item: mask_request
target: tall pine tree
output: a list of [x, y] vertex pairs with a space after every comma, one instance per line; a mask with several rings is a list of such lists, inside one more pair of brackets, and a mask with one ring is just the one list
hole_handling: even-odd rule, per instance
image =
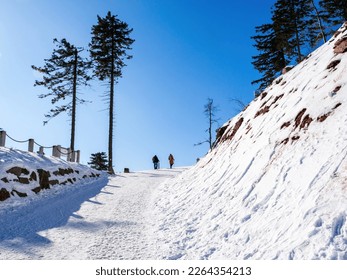
[[265, 24], [256, 27], [256, 31], [257, 35], [252, 37], [255, 42], [255, 47], [260, 54], [252, 57], [252, 64], [261, 74], [262, 77], [252, 82], [252, 84], [259, 84], [258, 92], [262, 90], [268, 86], [280, 74], [282, 69], [289, 63], [298, 62], [302, 61], [305, 56], [304, 49], [309, 49], [315, 46], [318, 41], [326, 41], [325, 27], [322, 22], [322, 16], [320, 12], [317, 8], [313, 0], [277, 0], [274, 5], [272, 11], [271, 24]]
[[54, 39], [53, 41], [57, 48], [53, 50], [51, 58], [44, 60], [46, 64], [42, 67], [39, 67], [32, 65], [32, 68], [42, 74], [43, 74], [42, 80], [36, 80], [34, 86], [45, 86], [50, 92], [39, 95], [39, 98], [51, 97], [51, 103], [55, 104], [66, 99], [70, 100], [69, 102], [62, 105], [57, 105], [44, 116], [48, 119], [43, 123], [45, 124], [52, 118], [57, 116], [63, 112], [67, 112], [70, 117], [71, 115], [71, 128], [70, 149], [74, 152], [75, 138], [76, 112], [76, 105], [86, 102], [86, 101], [77, 97], [77, 88], [82, 85], [86, 86], [91, 79], [91, 76], [87, 73], [91, 66], [90, 62], [79, 54], [84, 50], [82, 48], [78, 48], [71, 44], [65, 39], [60, 40]]
[[135, 41], [129, 37], [133, 29], [128, 28], [128, 24], [120, 20], [109, 12], [104, 18], [97, 16], [98, 23], [92, 26], [92, 39], [90, 45], [90, 54], [94, 64], [94, 74], [102, 81], [109, 81], [109, 93], [107, 94], [109, 107], [109, 126], [108, 149], [108, 171], [112, 174], [114, 174], [113, 165], [113, 132], [114, 110], [114, 86], [122, 76], [122, 68], [126, 66], [125, 61], [127, 59], [131, 59], [132, 55], [128, 55], [127, 51], [131, 49], [131, 45]]
[[274, 29], [273, 24], [264, 24], [256, 27], [256, 35], [251, 38], [255, 41], [255, 46], [259, 53], [258, 55], [252, 57], [253, 60], [252, 63], [255, 69], [256, 69], [261, 73], [262, 77], [256, 80], [252, 81], [252, 84], [259, 84], [258, 91], [263, 91], [266, 87], [270, 85], [275, 78], [281, 73], [282, 69], [286, 66], [288, 62], [284, 54], [284, 45]]
[[305, 55], [303, 52], [303, 47], [311, 40], [307, 31], [307, 27], [309, 24], [309, 15], [313, 13], [313, 8], [309, 0], [277, 0], [274, 6], [273, 14], [272, 18], [274, 27], [281, 38], [281, 41], [287, 43], [284, 46], [285, 53], [289, 59], [294, 59], [298, 62], [302, 61]]

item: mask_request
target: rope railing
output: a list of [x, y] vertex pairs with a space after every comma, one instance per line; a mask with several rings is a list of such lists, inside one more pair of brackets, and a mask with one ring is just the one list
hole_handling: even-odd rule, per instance
[[47, 147], [40, 144], [35, 141], [34, 142], [36, 145], [45, 149], [51, 149], [54, 147], [52, 146]]
[[7, 134], [4, 130], [0, 129], [0, 147], [5, 147], [6, 142], [6, 138], [8, 138], [13, 141], [19, 143], [28, 143], [28, 151], [30, 152], [34, 152], [34, 145], [36, 144], [39, 148], [38, 154], [42, 156], [44, 155], [44, 149], [52, 149], [52, 156], [60, 158], [62, 154], [63, 155], [67, 157], [67, 161], [75, 162], [79, 163], [80, 159], [80, 150], [74, 151], [69, 148], [65, 148], [60, 145], [46, 146], [44, 146], [38, 143], [33, 139], [23, 140], [18, 140], [11, 136]]
[[28, 140], [24, 140], [20, 141], [22, 140], [17, 140], [13, 138], [8, 134], [5, 135], [13, 141], [19, 143], [24, 143], [29, 142], [29, 138]]
[[[66, 155], [70, 155], [74, 152], [69, 149], [66, 149], [59, 146], [57, 146], [57, 149], [61, 154]], [[65, 150], [67, 150], [67, 152], [63, 152], [62, 149]]]

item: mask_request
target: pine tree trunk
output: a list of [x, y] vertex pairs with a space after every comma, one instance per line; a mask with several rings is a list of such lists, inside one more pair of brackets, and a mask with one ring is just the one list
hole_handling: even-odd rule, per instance
[[71, 134], [70, 147], [71, 151], [74, 151], [75, 137], [75, 128], [76, 116], [76, 112], [77, 92], [77, 70], [78, 56], [78, 52], [75, 48], [74, 55], [73, 82], [73, 89], [72, 108], [72, 113], [71, 130]]
[[317, 19], [317, 23], [318, 22], [321, 33], [324, 43], [326, 43], [327, 39], [326, 41], [326, 36], [323, 29], [321, 18], [318, 10], [313, 0], [311, 0], [311, 3], [315, 11]]
[[209, 141], [210, 149], [212, 149], [212, 104], [210, 104], [209, 113]]
[[302, 61], [302, 57], [300, 44], [300, 40], [298, 26], [296, 12], [294, 1], [291, 1], [292, 7], [292, 11], [294, 15], [294, 22], [295, 36], [296, 44], [297, 48], [298, 62], [300, 62]]
[[114, 39], [112, 34], [112, 56], [111, 60], [112, 60], [111, 66], [110, 85], [110, 94], [109, 115], [109, 129], [108, 150], [108, 172], [111, 174], [115, 174], [113, 168], [113, 123], [114, 103], [114, 82], [115, 78], [114, 76], [115, 64], [114, 66], [115, 61], [114, 44], [115, 44]]

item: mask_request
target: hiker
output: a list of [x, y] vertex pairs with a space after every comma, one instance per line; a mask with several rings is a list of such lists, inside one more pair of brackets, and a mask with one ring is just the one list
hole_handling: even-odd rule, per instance
[[152, 161], [154, 165], [154, 169], [158, 169], [159, 165], [159, 160], [157, 156], [158, 155], [154, 155], [152, 159]]
[[174, 163], [174, 158], [172, 154], [170, 154], [168, 158], [170, 166], [170, 168], [171, 170]]

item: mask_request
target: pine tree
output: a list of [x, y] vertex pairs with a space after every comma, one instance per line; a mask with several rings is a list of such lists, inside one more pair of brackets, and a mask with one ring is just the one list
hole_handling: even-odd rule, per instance
[[266, 87], [270, 85], [275, 78], [280, 74], [283, 68], [287, 65], [288, 61], [284, 54], [285, 41], [277, 34], [273, 24], [264, 24], [256, 27], [256, 31], [257, 35], [252, 37], [255, 42], [255, 46], [259, 53], [258, 55], [252, 57], [253, 60], [252, 63], [256, 70], [258, 70], [263, 76], [259, 79], [252, 81], [252, 84], [259, 84], [258, 91], [263, 91]]
[[319, 4], [322, 8], [322, 16], [325, 21], [329, 24], [330, 30], [330, 34], [334, 32], [335, 30], [341, 26], [344, 21], [347, 21], [347, 0], [319, 0]]
[[310, 23], [310, 16], [313, 12], [313, 8], [309, 0], [277, 0], [274, 7], [272, 18], [275, 30], [277, 30], [277, 33], [280, 38], [282, 43], [285, 42], [284, 49], [285, 53], [288, 58], [294, 58], [298, 63], [302, 61], [305, 55], [303, 53], [303, 47], [307, 45], [310, 41], [310, 35], [308, 32], [307, 27]]
[[94, 74], [101, 81], [109, 81], [109, 93], [107, 94], [109, 107], [109, 126], [108, 149], [108, 153], [109, 157], [108, 162], [108, 171], [112, 174], [114, 174], [113, 165], [113, 132], [114, 110], [114, 85], [118, 83], [118, 79], [122, 77], [122, 68], [127, 65], [125, 63], [126, 58], [131, 60], [132, 56], [127, 54], [127, 50], [131, 50], [131, 46], [134, 41], [129, 36], [133, 29], [129, 28], [127, 23], [121, 21], [115, 16], [108, 12], [105, 18], [97, 16], [98, 23], [92, 26], [92, 39], [90, 45], [90, 54], [94, 64]]
[[108, 162], [106, 153], [104, 152], [99, 152], [97, 153], [91, 154], [90, 160], [91, 161], [87, 163], [93, 168], [99, 170], [108, 170], [107, 162]]
[[82, 58], [80, 54], [83, 50], [82, 48], [78, 48], [71, 44], [65, 39], [60, 40], [54, 39], [53, 42], [58, 49], [54, 49], [51, 58], [44, 60], [45, 64], [43, 67], [39, 67], [32, 65], [32, 68], [42, 74], [43, 74], [42, 80], [36, 80], [34, 86], [45, 86], [50, 92], [39, 95], [39, 98], [43, 98], [50, 97], [52, 105], [68, 98], [71, 98], [69, 102], [62, 105], [57, 105], [48, 112], [45, 116], [48, 119], [43, 123], [46, 124], [52, 118], [57, 116], [63, 112], [67, 112], [70, 117], [71, 115], [71, 128], [70, 149], [74, 152], [75, 136], [76, 112], [76, 105], [87, 102], [86, 101], [77, 97], [77, 88], [82, 85], [86, 86], [91, 79], [90, 75], [88, 74], [91, 64], [84, 58]]
[[256, 31], [257, 35], [252, 37], [255, 42], [255, 47], [260, 54], [252, 57], [252, 65], [263, 75], [259, 78], [251, 83], [260, 85], [257, 91], [261, 91], [271, 84], [274, 79], [280, 74], [282, 69], [290, 62], [299, 62], [303, 60], [305, 56], [302, 49], [308, 49], [313, 47], [321, 40], [326, 41], [325, 27], [322, 22], [322, 17], [321, 13], [317, 8], [313, 0], [277, 0], [272, 9], [272, 22], [268, 24], [264, 24], [256, 27]]

